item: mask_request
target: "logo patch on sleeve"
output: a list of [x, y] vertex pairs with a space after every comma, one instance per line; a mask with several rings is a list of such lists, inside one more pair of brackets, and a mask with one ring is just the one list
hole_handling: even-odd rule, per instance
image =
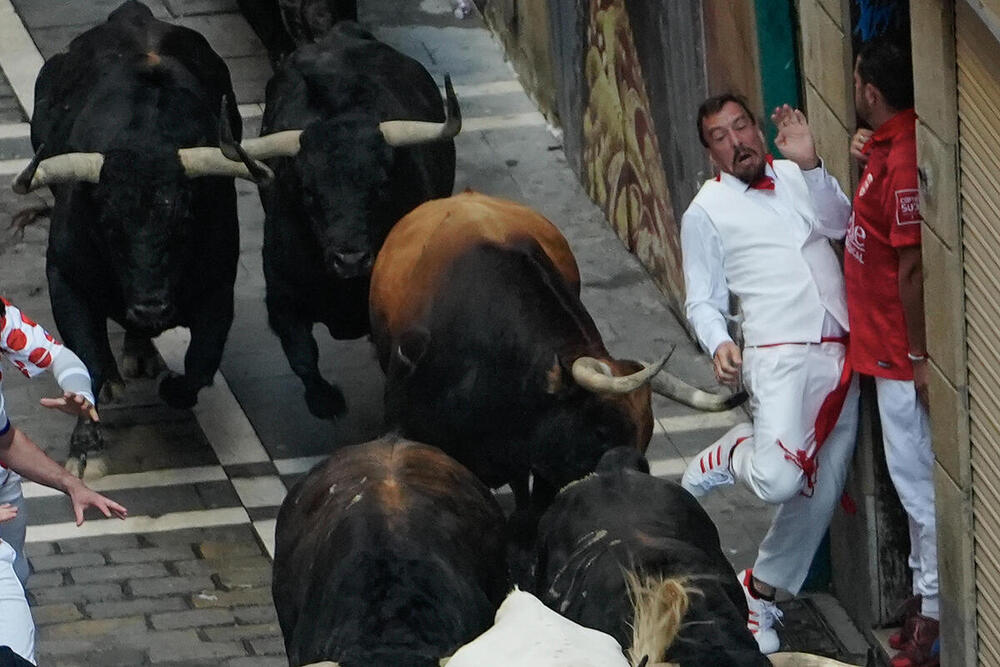
[[919, 189], [904, 189], [895, 191], [896, 205], [896, 220], [898, 225], [916, 224], [921, 222], [922, 218], [919, 205]]

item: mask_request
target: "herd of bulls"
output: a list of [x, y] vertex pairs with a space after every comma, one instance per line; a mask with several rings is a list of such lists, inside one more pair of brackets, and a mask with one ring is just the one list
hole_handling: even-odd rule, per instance
[[[261, 137], [243, 140], [228, 67], [199, 33], [155, 19], [145, 5], [130, 0], [45, 63], [37, 81], [31, 133], [36, 156], [13, 184], [21, 194], [48, 185], [54, 196], [46, 267], [53, 311], [60, 335], [87, 365], [102, 401], [123, 391], [122, 377], [162, 372], [151, 337], [178, 325], [192, 331], [183, 374], [169, 374], [160, 381], [160, 398], [173, 407], [191, 407], [217, 370], [231, 323], [239, 238], [234, 177], [256, 181], [266, 216], [263, 252], [268, 317], [315, 416], [335, 419], [348, 408], [343, 392], [320, 376], [312, 324], [322, 322], [336, 339], [370, 335], [386, 378], [387, 437], [340, 449], [291, 490], [278, 515], [273, 591], [290, 665], [335, 661], [344, 667], [467, 665], [629, 665], [621, 648], [630, 647], [631, 664], [731, 665], [824, 664], [803, 656], [763, 657], [746, 628], [746, 605], [709, 516], [679, 486], [651, 476], [643, 454], [652, 435], [651, 385], [698, 409], [726, 409], [741, 399], [704, 394], [659, 371], [663, 365], [613, 359], [579, 297], [581, 275], [567, 243], [554, 224], [524, 206], [471, 191], [452, 196], [461, 114], [450, 81], [445, 79], [445, 101], [427, 70], [358, 27], [353, 1], [240, 0], [241, 8], [270, 49], [276, 72], [267, 87]], [[95, 423], [80, 421], [72, 434], [69, 467], [104, 466], [102, 436]], [[526, 554], [531, 574], [509, 597], [511, 553]], [[108, 318], [126, 329], [120, 370], [107, 340]], [[509, 483], [517, 508], [508, 519], [489, 490]]]

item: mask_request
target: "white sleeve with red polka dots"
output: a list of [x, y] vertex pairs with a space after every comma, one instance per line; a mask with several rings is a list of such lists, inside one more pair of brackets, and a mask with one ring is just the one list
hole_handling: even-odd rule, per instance
[[5, 312], [0, 321], [0, 348], [12, 364], [28, 377], [33, 377], [45, 371], [63, 349], [62, 345], [49, 333], [8, 301], [4, 299]]

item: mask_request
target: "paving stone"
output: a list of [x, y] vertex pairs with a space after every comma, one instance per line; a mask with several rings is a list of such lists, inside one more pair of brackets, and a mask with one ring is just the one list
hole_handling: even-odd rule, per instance
[[196, 559], [175, 562], [174, 566], [179, 575], [185, 576], [203, 574], [207, 575], [217, 573], [221, 571], [236, 569], [271, 568], [270, 562], [266, 557], [259, 555], [259, 548], [256, 555], [230, 558]]
[[42, 573], [35, 573], [30, 576], [27, 582], [26, 590], [34, 590], [34, 589], [61, 585], [64, 581], [64, 575], [60, 572], [44, 572]]
[[83, 620], [49, 625], [39, 628], [38, 633], [39, 640], [60, 639], [89, 639], [111, 635], [143, 633], [147, 631], [147, 627], [144, 617], [140, 616], [133, 617]]
[[257, 589], [243, 589], [230, 591], [208, 590], [192, 595], [192, 605], [197, 608], [218, 607], [229, 607], [247, 605], [263, 605], [272, 603], [271, 590], [264, 588]]
[[137, 597], [147, 597], [180, 593], [189, 593], [201, 591], [207, 591], [214, 592], [215, 586], [211, 579], [206, 577], [195, 577], [191, 578], [177, 577], [164, 577], [160, 578], [140, 579], [129, 580], [127, 584], [133, 595]]
[[63, 623], [77, 620], [84, 617], [76, 605], [69, 603], [58, 603], [60, 604], [42, 605], [38, 605], [31, 608], [32, 617], [36, 626], [47, 625], [53, 623]]
[[135, 548], [140, 546], [137, 535], [111, 535], [105, 536], [64, 540], [58, 542], [60, 553], [74, 553], [92, 551], [104, 551]]
[[41, 605], [64, 602], [99, 602], [123, 599], [124, 595], [121, 585], [112, 583], [99, 583], [97, 584], [89, 584], [67, 585], [56, 587], [38, 589], [29, 592], [29, 599], [35, 604]]
[[29, 558], [33, 571], [38, 572], [48, 570], [104, 565], [106, 561], [103, 555], [99, 553], [88, 552], [90, 553], [75, 553], [59, 554]]
[[273, 606], [266, 606], [240, 607], [232, 610], [237, 622], [246, 624], [272, 622], [277, 621], [277, 616], [276, 611]]
[[51, 542], [38, 542], [34, 543], [27, 543], [24, 547], [24, 553], [30, 558], [38, 556], [47, 556], [55, 553], [55, 543]]
[[95, 619], [103, 618], [122, 617], [142, 614], [184, 610], [188, 608], [186, 600], [180, 597], [160, 597], [158, 598], [143, 598], [113, 602], [94, 603], [85, 605], [85, 610], [88, 616]]
[[95, 648], [91, 645], [90, 650], [75, 656], [63, 656], [39, 661], [46, 667], [133, 667], [145, 663], [145, 650], [122, 647]]
[[279, 636], [277, 637], [264, 637], [249, 640], [251, 647], [256, 655], [285, 655], [285, 646], [283, 638]]
[[222, 625], [234, 622], [235, 618], [230, 610], [214, 608], [210, 609], [199, 609], [153, 614], [151, 620], [153, 627], [158, 630], [172, 630], [205, 626]]
[[88, 651], [93, 649], [93, 642], [89, 640], [75, 639], [49, 639], [37, 643], [36, 648], [36, 657], [42, 665], [47, 665], [52, 657], [63, 656], [79, 656]]
[[187, 661], [219, 659], [246, 655], [246, 651], [242, 645], [237, 643], [224, 643], [202, 642], [198, 641], [170, 646], [164, 651], [149, 649], [149, 657], [152, 664], [158, 664]]
[[262, 553], [259, 545], [255, 542], [251, 543], [245, 542], [232, 542], [206, 541], [197, 546], [203, 558], [207, 560], [220, 559], [227, 559], [252, 556], [258, 556]]
[[281, 630], [277, 623], [265, 623], [267, 624], [244, 625], [233, 625], [207, 628], [203, 630], [206, 636], [213, 641], [239, 641], [267, 637], [281, 637]]
[[135, 563], [130, 564], [83, 568], [74, 568], [69, 572], [76, 583], [84, 583], [167, 576], [169, 574], [165, 567], [162, 563]]
[[219, 586], [225, 590], [261, 587], [270, 587], [272, 578], [272, 567], [269, 563], [263, 566], [243, 567], [228, 567], [220, 569], [216, 576]]
[[226, 667], [287, 667], [287, 659], [269, 656], [254, 656], [252, 657], [235, 658], [224, 663]]
[[188, 547], [180, 545], [174, 546], [116, 550], [108, 552], [108, 560], [113, 563], [138, 563], [168, 561], [180, 561], [194, 557], [193, 551]]
[[[193, 528], [155, 533], [148, 533], [140, 535], [145, 543], [154, 546], [164, 546], [191, 545], [203, 542], [244, 542], [256, 544], [256, 538], [251, 527], [244, 525], [236, 526], [221, 526], [209, 528]], [[257, 554], [261, 553], [258, 547]]]

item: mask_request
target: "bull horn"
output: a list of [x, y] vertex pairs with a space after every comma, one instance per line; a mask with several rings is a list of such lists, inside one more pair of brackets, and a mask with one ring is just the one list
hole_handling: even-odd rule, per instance
[[662, 372], [652, 379], [650, 384], [653, 392], [667, 397], [701, 411], [717, 412], [731, 409], [741, 404], [747, 400], [748, 394], [743, 391], [728, 395], [714, 394], [699, 389], [685, 382], [679, 378], [667, 372]]
[[856, 667], [848, 663], [842, 662], [834, 659], [812, 654], [796, 652], [783, 652], [771, 654], [767, 656], [771, 663], [775, 667]]
[[13, 181], [12, 188], [17, 194], [25, 194], [46, 185], [82, 181], [97, 184], [100, 179], [100, 175], [105, 157], [100, 153], [68, 153], [41, 159], [43, 145], [29, 163]]
[[248, 155], [258, 160], [262, 160], [277, 157], [293, 157], [300, 151], [300, 138], [303, 130], [286, 130], [243, 141], [241, 145]]
[[634, 391], [649, 381], [660, 371], [672, 354], [673, 350], [656, 363], [648, 365], [642, 370], [625, 376], [616, 376], [612, 375], [606, 363], [592, 357], [581, 357], [575, 360], [572, 366], [572, 376], [577, 384], [587, 390], [595, 393], [618, 394], [624, 394]]
[[242, 162], [245, 166], [253, 181], [261, 185], [268, 185], [273, 179], [273, 173], [267, 166], [251, 157], [241, 145], [234, 138], [227, 111], [227, 96], [222, 95], [219, 128], [219, 143], [222, 154], [229, 160]]
[[445, 83], [446, 100], [445, 107], [445, 119], [443, 123], [436, 122], [405, 120], [384, 121], [379, 124], [379, 128], [387, 144], [396, 147], [402, 147], [451, 139], [460, 132], [462, 124], [461, 111], [451, 82], [450, 75], [445, 74]]
[[220, 148], [207, 146], [178, 149], [178, 155], [187, 177], [192, 178], [210, 176], [224, 176], [235, 177], [260, 183], [265, 183], [273, 178], [273, 173], [264, 163], [256, 163], [263, 171], [262, 175], [258, 176], [251, 172], [243, 162], [234, 162], [225, 157]]

